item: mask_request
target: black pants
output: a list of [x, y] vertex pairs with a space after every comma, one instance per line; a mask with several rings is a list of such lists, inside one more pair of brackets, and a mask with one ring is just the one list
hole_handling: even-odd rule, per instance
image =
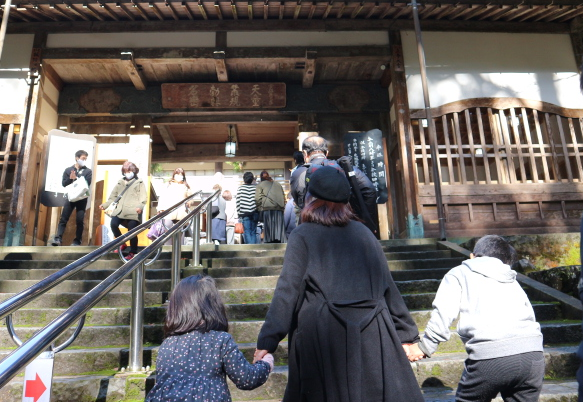
[[537, 402], [542, 388], [545, 366], [543, 352], [529, 352], [505, 357], [483, 360], [466, 360], [464, 370], [456, 394], [456, 402], [480, 402], [491, 401], [499, 392], [505, 402]]
[[[111, 229], [114, 234], [116, 238], [122, 235], [119, 227], [121, 225], [129, 230], [128, 231], [138, 226], [141, 222], [137, 220], [120, 219], [117, 215], [111, 218]], [[135, 236], [130, 239], [130, 252], [136, 254], [138, 251], [138, 238], [139, 237]], [[141, 214], [140, 217], [141, 220]]]
[[84, 227], [84, 220], [87, 203], [88, 198], [74, 202], [67, 202], [63, 208], [58, 227], [57, 238], [61, 239], [66, 227], [68, 221], [73, 211], [76, 210], [76, 236], [74, 240], [76, 242], [81, 243]]

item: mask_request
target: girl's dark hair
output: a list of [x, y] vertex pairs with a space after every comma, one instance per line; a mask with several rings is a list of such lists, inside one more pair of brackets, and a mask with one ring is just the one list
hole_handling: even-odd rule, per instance
[[215, 281], [212, 277], [203, 275], [197, 275], [188, 277], [179, 282], [179, 283], [170, 295], [169, 302], [164, 325], [164, 335], [167, 337], [185, 334], [195, 330], [204, 333], [214, 330], [219, 331], [228, 331], [228, 322], [225, 307], [221, 297], [216, 287]]
[[254, 176], [252, 172], [245, 172], [243, 176], [243, 180], [245, 184], [250, 184], [253, 182], [254, 178]]
[[325, 226], [345, 226], [352, 220], [358, 220], [351, 208], [349, 204], [337, 203], [316, 198], [308, 192], [305, 199], [305, 206], [301, 213], [301, 219], [302, 223], [309, 222], [321, 224]]
[[127, 172], [133, 172], [136, 178], [139, 171], [139, 169], [133, 162], [127, 161], [125, 162], [124, 162], [121, 169], [122, 175], [123, 175]]

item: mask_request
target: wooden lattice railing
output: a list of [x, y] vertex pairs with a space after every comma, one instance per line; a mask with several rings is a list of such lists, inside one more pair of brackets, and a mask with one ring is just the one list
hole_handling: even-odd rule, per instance
[[[578, 230], [583, 203], [583, 168], [581, 158], [583, 151], [583, 110], [562, 108], [547, 103], [513, 98], [480, 98], [451, 103], [432, 110], [437, 132], [438, 146], [437, 152], [440, 167], [445, 213], [449, 233], [473, 235], [497, 231], [504, 233], [531, 233]], [[414, 136], [413, 152], [419, 185], [419, 196], [428, 235], [434, 234], [436, 214], [428, 131], [423, 110], [412, 113], [412, 124]]]

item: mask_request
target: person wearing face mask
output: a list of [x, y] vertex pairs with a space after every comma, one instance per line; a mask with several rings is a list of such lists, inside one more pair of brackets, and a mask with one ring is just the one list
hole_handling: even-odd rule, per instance
[[[157, 209], [159, 214], [182, 200], [192, 195], [192, 192], [189, 185], [186, 180], [185, 171], [181, 168], [175, 169], [166, 189], [160, 196]], [[186, 206], [181, 206], [168, 215], [164, 220], [164, 224], [168, 229], [175, 223], [184, 218], [187, 214]], [[166, 244], [172, 244], [172, 239], [169, 239]]]
[[[120, 225], [126, 227], [129, 231], [136, 227], [141, 223], [143, 210], [147, 202], [147, 195], [146, 188], [142, 180], [138, 178], [139, 168], [132, 162], [127, 161], [122, 165], [122, 169], [123, 178], [118, 181], [106, 202], [99, 206], [100, 209], [105, 210], [123, 192], [122, 196], [113, 212], [111, 220], [111, 228], [116, 238], [121, 236]], [[130, 241], [130, 250], [125, 259], [130, 261], [137, 253], [138, 241], [138, 237], [134, 236]], [[122, 247], [122, 251], [128, 247], [124, 244]]]
[[[73, 211], [76, 210], [76, 235], [71, 246], [81, 246], [82, 238], [84, 227], [84, 218], [87, 205], [87, 198], [73, 202], [67, 202], [63, 208], [57, 232], [52, 242], [53, 247], [62, 245], [62, 237], [65, 231], [67, 223]], [[75, 164], [65, 169], [62, 179], [62, 186], [65, 187], [76, 181], [79, 177], [84, 177], [88, 185], [91, 186], [92, 174], [92, 170], [86, 167], [87, 163], [88, 154], [85, 150], [80, 150], [75, 153]]]

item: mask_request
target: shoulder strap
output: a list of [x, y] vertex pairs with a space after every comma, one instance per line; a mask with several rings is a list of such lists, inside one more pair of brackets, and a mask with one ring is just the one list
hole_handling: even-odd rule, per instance
[[127, 190], [136, 182], [136, 179], [133, 179], [133, 182], [131, 184], [127, 185], [126, 186], [119, 196], [117, 197], [116, 198], [114, 202], [119, 202], [119, 201]]

